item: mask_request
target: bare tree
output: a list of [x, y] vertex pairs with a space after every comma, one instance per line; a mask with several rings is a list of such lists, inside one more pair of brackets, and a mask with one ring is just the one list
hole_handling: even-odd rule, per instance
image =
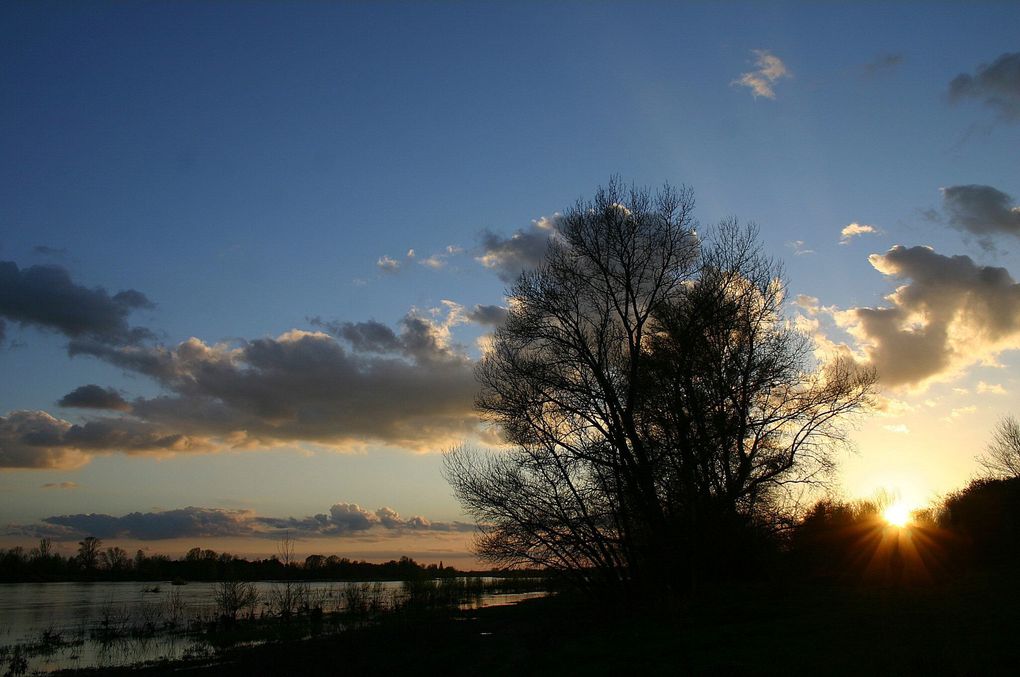
[[247, 610], [249, 614], [253, 615], [259, 601], [259, 593], [255, 583], [230, 579], [226, 579], [217, 583], [214, 595], [217, 610], [223, 619], [231, 622], [236, 620], [238, 613]]
[[692, 193], [667, 186], [657, 193], [623, 188], [615, 181], [569, 211], [540, 269], [522, 274], [510, 292], [510, 312], [476, 371], [482, 386], [476, 405], [489, 420], [499, 425], [514, 451], [485, 455], [461, 449], [447, 455], [446, 474], [461, 502], [480, 524], [477, 553], [497, 565], [538, 565], [564, 570], [582, 580], [629, 584], [691, 571], [697, 538], [729, 519], [749, 520], [773, 510], [782, 487], [816, 478], [830, 463], [831, 443], [841, 438], [840, 417], [866, 404], [875, 376], [842, 362], [825, 369], [812, 369], [809, 339], [788, 327], [780, 312], [785, 291], [780, 268], [759, 253], [754, 231], [725, 223], [710, 243], [694, 232]]
[[93, 536], [88, 536], [78, 543], [79, 547], [77, 559], [82, 568], [91, 571], [97, 567], [102, 540]]
[[1020, 477], [1020, 423], [1015, 416], [1006, 416], [998, 421], [994, 430], [991, 442], [987, 446], [985, 452], [975, 458], [985, 470], [988, 476], [992, 478], [1007, 478]]

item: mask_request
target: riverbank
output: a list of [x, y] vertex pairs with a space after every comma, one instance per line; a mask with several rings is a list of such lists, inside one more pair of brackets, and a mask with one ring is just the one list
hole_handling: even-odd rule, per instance
[[381, 618], [378, 623], [322, 638], [229, 649], [207, 659], [126, 670], [82, 671], [60, 673], [80, 677], [108, 674], [153, 677], [159, 675], [380, 675], [405, 673], [457, 675], [584, 674], [1009, 674], [1017, 664], [1016, 636], [1020, 626], [1020, 595], [1008, 576], [982, 574], [930, 587], [864, 587], [806, 584], [781, 589], [762, 586], [731, 587], [688, 608], [674, 618], [608, 615], [601, 609], [560, 596], [526, 601], [514, 606], [395, 614]]

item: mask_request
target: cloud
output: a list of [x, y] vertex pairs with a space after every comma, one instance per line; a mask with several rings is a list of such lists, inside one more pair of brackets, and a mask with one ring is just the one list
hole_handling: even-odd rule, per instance
[[964, 416], [976, 413], [977, 407], [973, 405], [953, 409], [948, 416], [944, 417], [943, 420], [947, 422], [952, 422]]
[[71, 338], [84, 338], [112, 345], [132, 344], [154, 337], [148, 329], [129, 326], [127, 318], [135, 309], [152, 308], [153, 304], [141, 292], [131, 289], [111, 295], [103, 288], [90, 289], [73, 282], [67, 270], [57, 266], [32, 266], [21, 270], [14, 262], [0, 260], [0, 316], [24, 326], [34, 326], [59, 332]]
[[961, 231], [975, 235], [983, 247], [990, 250], [995, 248], [991, 236], [1005, 234], [1020, 237], [1020, 207], [1012, 205], [1013, 200], [1011, 196], [990, 186], [982, 185], [958, 185], [941, 189], [944, 207], [948, 215], [948, 224]]
[[864, 70], [866, 74], [870, 76], [875, 75], [881, 72], [891, 70], [899, 66], [904, 60], [904, 55], [901, 53], [887, 53], [878, 56], [870, 62], [864, 65]]
[[[152, 378], [165, 391], [157, 397], [133, 399], [129, 415], [95, 418], [76, 425], [41, 411], [13, 412], [0, 420], [0, 468], [71, 468], [85, 464], [94, 455], [114, 452], [160, 454], [278, 446], [305, 442], [337, 449], [359, 448], [368, 442], [424, 451], [446, 448], [480, 432], [473, 402], [477, 387], [471, 361], [451, 337], [450, 328], [469, 319], [461, 306], [448, 301], [426, 315], [412, 309], [401, 321], [399, 333], [378, 322], [345, 323], [311, 320], [331, 332], [292, 330], [277, 337], [210, 345], [194, 337], [173, 347], [137, 345], [116, 346], [77, 338], [68, 347], [72, 355], [90, 355], [127, 371]], [[84, 386], [65, 397], [67, 401], [93, 403], [111, 393], [95, 386]]]
[[899, 434], [909, 434], [909, 427], [904, 424], [892, 424], [883, 426], [888, 431]]
[[15, 411], [0, 417], [0, 468], [71, 469], [85, 465], [93, 455], [118, 451], [131, 454], [142, 453], [173, 453], [193, 451], [210, 451], [213, 447], [208, 441], [164, 428], [147, 421], [126, 417], [93, 419], [81, 424], [74, 424], [41, 411]]
[[795, 256], [809, 255], [816, 253], [815, 250], [807, 248], [804, 240], [794, 240], [786, 243], [786, 246], [792, 249]]
[[990, 384], [980, 380], [977, 386], [977, 392], [980, 394], [987, 394], [1004, 395], [1008, 394], [1006, 389], [1000, 384]]
[[549, 217], [543, 217], [533, 221], [529, 228], [516, 230], [509, 238], [487, 230], [481, 233], [482, 253], [476, 258], [484, 266], [495, 271], [501, 280], [508, 283], [513, 282], [523, 271], [537, 268], [543, 261], [549, 245], [559, 234], [563, 218], [559, 213]]
[[881, 382], [888, 386], [925, 386], [928, 382], [949, 380], [975, 364], [993, 364], [1001, 352], [1020, 348], [1020, 287], [1004, 268], [978, 265], [968, 256], [943, 256], [928, 247], [905, 247], [897, 245], [884, 254], [869, 257], [872, 266], [888, 278], [905, 282], [886, 298], [889, 306], [830, 311], [837, 324], [857, 339], [862, 359], [876, 366]]
[[772, 54], [767, 50], [752, 50], [756, 57], [755, 65], [758, 66], [756, 70], [743, 73], [740, 78], [735, 80], [730, 84], [748, 87], [755, 98], [760, 96], [770, 99], [775, 99], [775, 94], [773, 86], [780, 79], [793, 77], [780, 58]]
[[949, 83], [949, 100], [954, 103], [964, 99], [974, 99], [997, 111], [1000, 119], [1009, 122], [1020, 121], [1020, 52], [1002, 54], [993, 63], [980, 65], [974, 74], [959, 74]]
[[502, 324], [506, 318], [508, 311], [506, 308], [496, 305], [476, 305], [469, 311], [467, 311], [465, 315], [468, 320], [477, 324], [496, 327]]
[[45, 483], [41, 485], [41, 488], [48, 489], [59, 489], [66, 490], [75, 489], [79, 487], [78, 483], [71, 481], [58, 482], [60, 483], [51, 482]]
[[72, 391], [59, 400], [57, 404], [62, 407], [101, 409], [127, 411], [132, 408], [116, 390], [91, 384], [81, 386]]
[[376, 264], [379, 269], [386, 273], [395, 273], [402, 267], [400, 262], [386, 255], [382, 255], [377, 261]]
[[866, 234], [878, 234], [880, 231], [873, 226], [865, 224], [860, 224], [853, 222], [844, 227], [841, 231], [839, 245], [846, 245], [850, 243], [853, 238]]
[[185, 508], [161, 511], [135, 512], [120, 516], [93, 513], [50, 516], [35, 525], [8, 525], [9, 532], [21, 535], [57, 535], [68, 540], [90, 535], [103, 539], [126, 538], [145, 540], [188, 538], [254, 537], [276, 539], [288, 535], [296, 538], [343, 537], [372, 533], [419, 531], [465, 532], [474, 530], [474, 525], [462, 522], [434, 522], [417, 515], [404, 519], [391, 508], [383, 507], [373, 513], [353, 503], [336, 503], [327, 512], [305, 517], [263, 517], [250, 510], [236, 510], [190, 506]]

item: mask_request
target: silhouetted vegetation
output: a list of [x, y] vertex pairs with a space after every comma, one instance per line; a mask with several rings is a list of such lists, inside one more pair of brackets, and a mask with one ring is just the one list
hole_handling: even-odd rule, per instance
[[788, 523], [786, 493], [796, 484], [816, 481], [831, 468], [831, 451], [842, 438], [842, 419], [867, 404], [876, 375], [840, 359], [821, 369], [813, 362], [811, 339], [790, 327], [781, 313], [785, 290], [781, 266], [761, 253], [755, 229], [725, 222], [709, 237], [695, 231], [692, 193], [667, 186], [657, 193], [625, 188], [615, 181], [567, 212], [540, 268], [523, 272], [510, 291], [509, 313], [476, 371], [483, 388], [476, 405], [514, 447], [510, 453], [485, 455], [462, 449], [447, 455], [446, 473], [460, 501], [480, 524], [477, 554], [500, 566], [539, 566], [561, 571], [579, 586], [628, 599], [665, 601], [686, 595], [704, 581], [732, 572], [740, 579], [752, 573], [778, 528]]
[[120, 547], [103, 548], [101, 539], [90, 537], [82, 541], [87, 545], [74, 556], [66, 557], [54, 552], [49, 539], [42, 539], [38, 546], [27, 550], [21, 546], [0, 550], [0, 582], [90, 581], [165, 581], [350, 580], [406, 580], [427, 577], [455, 576], [462, 573], [451, 567], [434, 564], [423, 565], [407, 557], [383, 563], [372, 563], [336, 556], [311, 555], [298, 562], [291, 552], [286, 559], [276, 556], [264, 559], [249, 560], [209, 549], [193, 548], [182, 558], [174, 559], [162, 554], [149, 555], [140, 550], [132, 558]]

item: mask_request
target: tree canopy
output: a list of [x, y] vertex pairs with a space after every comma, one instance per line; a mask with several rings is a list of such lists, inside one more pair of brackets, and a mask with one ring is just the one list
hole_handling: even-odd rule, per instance
[[498, 566], [537, 565], [563, 570], [581, 582], [685, 589], [706, 567], [703, 554], [723, 543], [739, 543], [735, 534], [751, 525], [774, 522], [784, 491], [793, 484], [818, 479], [831, 464], [833, 443], [842, 439], [844, 416], [867, 404], [875, 375], [840, 360], [818, 367], [809, 338], [791, 327], [781, 313], [786, 289], [780, 265], [761, 254], [755, 229], [727, 221], [708, 239], [696, 231], [691, 190], [667, 186], [654, 193], [612, 182], [567, 212], [540, 268], [523, 272], [509, 292], [509, 313], [476, 370], [481, 386], [476, 407], [501, 430], [510, 450], [490, 454], [459, 448], [446, 456], [446, 473], [460, 501], [479, 523], [478, 554]]

